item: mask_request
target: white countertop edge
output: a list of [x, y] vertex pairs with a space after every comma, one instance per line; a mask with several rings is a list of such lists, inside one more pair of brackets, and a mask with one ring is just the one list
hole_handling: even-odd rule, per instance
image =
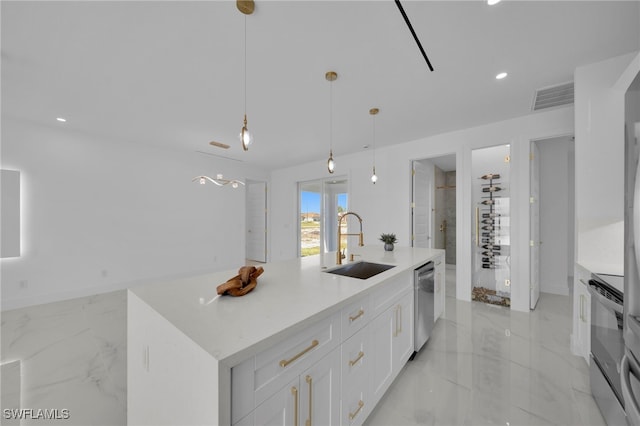
[[[321, 270], [321, 263], [330, 262], [335, 266], [335, 253], [264, 264], [265, 273], [258, 278], [258, 285], [254, 291], [242, 297], [216, 297], [216, 286], [235, 275], [238, 271], [226, 271], [141, 286], [131, 289], [132, 292], [220, 362], [230, 367], [302, 330], [308, 326], [336, 312], [356, 299], [373, 291], [386, 281], [400, 274], [418, 267], [444, 253], [445, 250], [397, 247], [394, 252], [384, 252], [382, 247], [361, 247], [356, 251], [363, 256], [357, 259], [397, 266], [368, 279], [362, 280], [326, 273]], [[213, 328], [207, 324], [217, 324]]]

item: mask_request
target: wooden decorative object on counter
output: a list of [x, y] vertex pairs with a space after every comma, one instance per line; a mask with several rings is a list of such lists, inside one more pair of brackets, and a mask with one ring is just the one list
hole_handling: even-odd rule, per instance
[[239, 296], [243, 296], [253, 290], [257, 285], [257, 279], [264, 271], [263, 267], [243, 266], [239, 270], [237, 275], [217, 287], [217, 294], [222, 295], [230, 295], [235, 297]]

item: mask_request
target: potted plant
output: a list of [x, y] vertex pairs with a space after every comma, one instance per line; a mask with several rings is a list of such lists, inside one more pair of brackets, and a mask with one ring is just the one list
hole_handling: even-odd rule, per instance
[[383, 233], [380, 237], [380, 241], [385, 242], [384, 247], [385, 251], [393, 251], [394, 247], [394, 243], [398, 242], [397, 241], [396, 235], [392, 233], [387, 234]]

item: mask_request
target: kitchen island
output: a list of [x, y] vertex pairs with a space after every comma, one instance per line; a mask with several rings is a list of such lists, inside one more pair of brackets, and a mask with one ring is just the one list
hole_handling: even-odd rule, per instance
[[[388, 361], [374, 355], [360, 356], [364, 344], [375, 346], [376, 338], [384, 340], [387, 330], [394, 339], [403, 336], [404, 347], [378, 390], [383, 393], [413, 350], [413, 270], [430, 260], [443, 259], [444, 250], [412, 248], [397, 248], [392, 252], [386, 252], [380, 247], [362, 247], [357, 250], [360, 260], [390, 265], [395, 267], [365, 280], [326, 273], [322, 267], [335, 266], [335, 253], [266, 264], [254, 291], [243, 297], [217, 297], [216, 287], [238, 273], [232, 270], [148, 285], [128, 290], [128, 424], [259, 424], [266, 421], [261, 411], [278, 399], [278, 392], [296, 390], [296, 396], [287, 397], [282, 407], [275, 409], [277, 419], [296, 417], [290, 424], [297, 424], [297, 418], [311, 413], [313, 383], [308, 385], [309, 395], [302, 398], [303, 385], [286, 386], [298, 379], [298, 372], [332, 358], [326, 370], [330, 374], [325, 395], [334, 400], [327, 415], [317, 403], [314, 416], [329, 416], [314, 424], [340, 424], [340, 396], [348, 380], [339, 362], [348, 354], [347, 344], [359, 336], [363, 337], [354, 359], [350, 360], [351, 366], [374, 362], [379, 367]], [[355, 410], [345, 410], [346, 419], [362, 421], [376, 403], [365, 404], [360, 397], [355, 402]], [[375, 334], [374, 321], [380, 322], [382, 333]], [[316, 399], [324, 394], [321, 389], [315, 393]], [[361, 380], [367, 380], [374, 372], [370, 371]]]

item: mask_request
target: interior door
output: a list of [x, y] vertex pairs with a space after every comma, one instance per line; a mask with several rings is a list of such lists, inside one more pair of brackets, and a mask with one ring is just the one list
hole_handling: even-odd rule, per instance
[[434, 184], [433, 181], [434, 178], [433, 167], [423, 161], [413, 161], [412, 202], [412, 229], [413, 247], [432, 248], [432, 198]]
[[539, 193], [540, 166], [539, 161], [539, 151], [536, 142], [531, 141], [530, 168], [530, 309], [534, 310], [539, 298], [540, 288], [539, 282], [540, 272], [540, 216]]
[[246, 186], [246, 258], [250, 260], [261, 262], [266, 262], [266, 234], [267, 230], [266, 225], [267, 216], [266, 199], [266, 182], [256, 181], [247, 181]]

